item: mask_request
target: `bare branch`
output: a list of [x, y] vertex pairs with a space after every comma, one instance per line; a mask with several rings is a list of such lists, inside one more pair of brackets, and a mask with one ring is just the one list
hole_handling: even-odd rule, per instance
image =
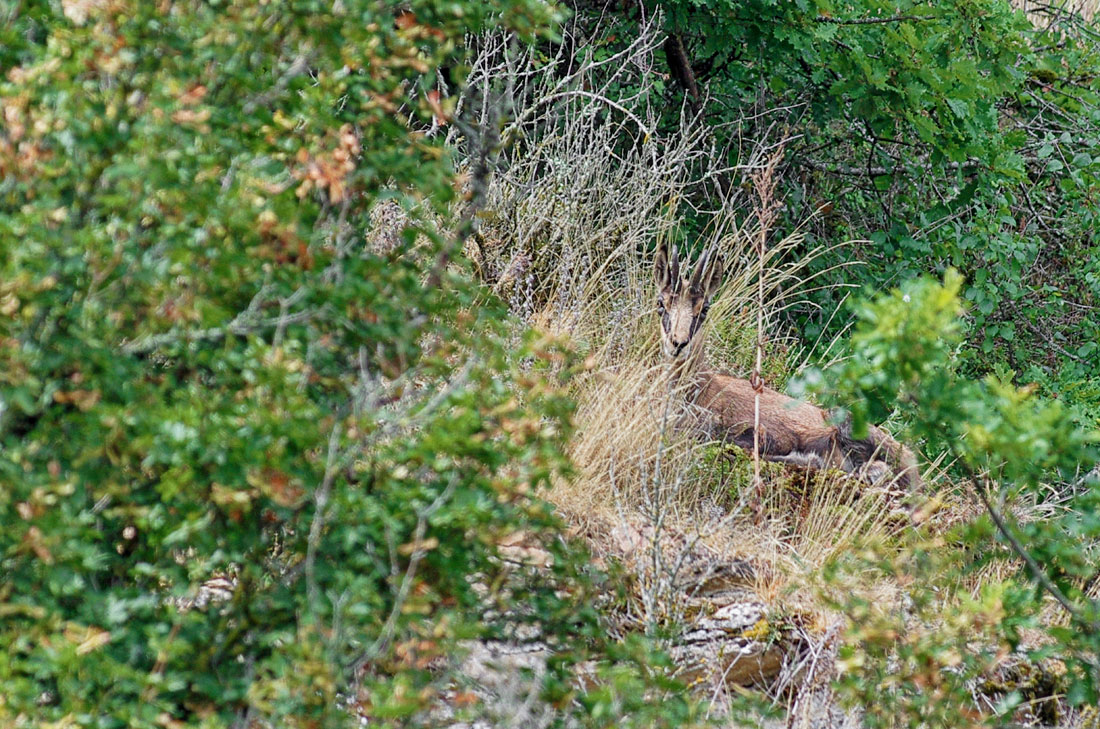
[[1024, 562], [1039, 585], [1059, 603], [1073, 619], [1094, 631], [1100, 631], [1100, 623], [1088, 617], [1082, 613], [1080, 606], [1071, 601], [1051, 579], [1026, 548], [1013, 533], [1004, 517], [991, 502], [982, 484], [983, 480], [965, 460], [956, 447], [952, 449], [968, 475], [968, 481], [999, 532], [1004, 538], [1012, 549]]
[[307, 551], [304, 563], [304, 572], [306, 579], [308, 598], [319, 632], [323, 634], [320, 624], [322, 612], [319, 606], [319, 597], [315, 571], [315, 563], [326, 516], [326, 512], [333, 484], [338, 470], [338, 447], [342, 427], [337, 423], [330, 432], [325, 470], [322, 483], [314, 495], [314, 511], [307, 542]]
[[[908, 173], [909, 168], [900, 165], [892, 168], [868, 165], [857, 167], [842, 165], [827, 165], [805, 157], [800, 157], [800, 163], [812, 169], [830, 174], [863, 177], [886, 176], [894, 176]], [[982, 168], [982, 163], [975, 160], [969, 160], [965, 162], [949, 162], [937, 167], [946, 170], [955, 170], [960, 169], [967, 170]], [[929, 163], [915, 166], [919, 170], [929, 172], [938, 168]]]
[[375, 641], [361, 654], [354, 660], [351, 666], [353, 676], [359, 673], [363, 666], [382, 653], [396, 630], [397, 620], [405, 605], [420, 563], [427, 551], [423, 547], [429, 518], [449, 500], [457, 485], [458, 479], [456, 475], [431, 504], [417, 511], [417, 522], [412, 539], [413, 551], [401, 581], [391, 610], [383, 627]]
[[827, 16], [815, 16], [814, 22], [826, 24], [845, 25], [861, 25], [884, 24], [899, 22], [919, 22], [934, 19], [935, 16], [927, 15], [923, 16], [917, 15], [896, 15], [894, 16], [879, 18], [859, 18], [847, 19], [835, 18]]

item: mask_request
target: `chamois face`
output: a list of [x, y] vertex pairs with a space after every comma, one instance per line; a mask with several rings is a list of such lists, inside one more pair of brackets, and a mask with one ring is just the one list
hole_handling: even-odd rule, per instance
[[712, 248], [708, 248], [699, 259], [689, 280], [682, 277], [677, 251], [662, 244], [658, 249], [655, 261], [655, 277], [658, 291], [657, 308], [660, 317], [662, 354], [669, 360], [681, 360], [689, 357], [702, 345], [696, 335], [700, 330], [707, 314], [710, 301], [721, 280], [722, 264]]

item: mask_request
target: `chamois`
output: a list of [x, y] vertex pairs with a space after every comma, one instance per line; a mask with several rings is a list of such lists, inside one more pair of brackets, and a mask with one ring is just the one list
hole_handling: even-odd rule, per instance
[[[713, 438], [733, 443], [751, 453], [754, 447], [755, 391], [750, 381], [712, 370], [706, 364], [703, 337], [699, 334], [723, 274], [723, 263], [713, 247], [707, 249], [698, 261], [690, 278], [682, 277], [677, 250], [662, 243], [657, 252], [655, 264], [662, 353], [671, 362], [673, 374], [686, 389], [690, 400], [703, 412], [706, 432]], [[902, 486], [915, 491], [920, 485], [920, 473], [912, 451], [872, 424], [866, 438], [853, 438], [849, 419], [835, 425], [822, 409], [763, 386], [760, 396], [760, 455], [763, 459], [817, 469], [836, 468], [874, 482], [892, 474]]]

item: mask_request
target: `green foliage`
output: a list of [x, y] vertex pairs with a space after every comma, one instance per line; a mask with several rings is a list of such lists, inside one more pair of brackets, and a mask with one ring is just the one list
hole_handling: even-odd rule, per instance
[[[968, 727], [1003, 724], [1027, 701], [1037, 701], [1032, 710], [1055, 710], [1042, 704], [1052, 695], [1029, 695], [1007, 681], [997, 684], [997, 677], [1018, 669], [1005, 661], [1013, 645], [1005, 636], [1033, 623], [1028, 617], [1033, 609], [1031, 594], [1012, 581], [994, 582], [980, 587], [975, 594], [949, 587], [943, 576], [960, 574], [959, 552], [944, 538], [917, 538], [899, 550], [870, 549], [840, 556], [828, 565], [823, 578], [834, 587], [829, 596], [830, 603], [845, 614], [851, 625], [837, 655], [838, 678], [835, 685], [842, 700], [860, 710], [864, 727]], [[910, 585], [904, 610], [884, 610], [872, 594], [839, 590], [851, 574]], [[989, 705], [977, 706], [972, 699], [978, 690], [990, 699]], [[933, 589], [925, 584], [933, 575], [941, 578]], [[1041, 670], [1035, 663], [1028, 663], [1036, 673]]]
[[[895, 402], [911, 424], [910, 433], [924, 442], [929, 453], [945, 451], [955, 460], [964, 485], [988, 505], [985, 517], [951, 535], [957, 550], [944, 550], [948, 543], [921, 544], [877, 567], [893, 577], [906, 573], [916, 586], [910, 592], [916, 611], [908, 621], [875, 612], [868, 601], [858, 597], [838, 601], [855, 621], [855, 641], [845, 658], [862, 669], [847, 687], [853, 691], [880, 687], [888, 699], [879, 705], [900, 707], [898, 715], [913, 718], [897, 725], [939, 724], [943, 716], [964, 703], [968, 680], [988, 669], [1001, 646], [1016, 647], [1022, 627], [1043, 628], [1051, 639], [1041, 654], [1055, 655], [1067, 663], [1067, 698], [1076, 705], [1095, 703], [1100, 693], [1100, 605], [1085, 593], [1095, 574], [1095, 561], [1100, 542], [1100, 484], [1078, 475], [1095, 462], [1098, 434], [1076, 427], [1062, 403], [1038, 399], [1031, 388], [1019, 388], [993, 375], [978, 383], [959, 376], [954, 351], [963, 338], [959, 323], [961, 276], [949, 270], [942, 284], [930, 279], [919, 279], [875, 300], [856, 303], [858, 323], [852, 338], [853, 355], [824, 375], [840, 402], [858, 402], [852, 413], [856, 430], [884, 417]], [[1014, 560], [1021, 570], [1015, 578], [987, 584], [975, 603], [963, 594], [932, 592], [930, 584], [944, 584], [945, 573], [956, 579], [992, 559]], [[1040, 518], [1017, 521], [1009, 511], [1013, 504], [1041, 504], [1055, 497], [1061, 507]], [[979, 619], [985, 638], [975, 642], [987, 652], [971, 654], [967, 623]], [[1055, 607], [1069, 616], [1069, 629], [1039, 618], [1046, 607]], [[904, 669], [892, 679], [884, 667], [894, 660]]]
[[959, 319], [962, 309], [958, 296], [962, 283], [961, 277], [954, 271], [948, 273], [942, 287], [923, 279], [874, 301], [860, 301], [853, 307], [861, 324], [850, 340], [852, 356], [832, 373], [859, 397], [853, 402], [853, 426], [857, 435], [864, 438], [868, 422], [881, 422], [891, 414], [897, 401], [910, 402], [927, 395], [930, 389], [942, 390], [947, 386], [943, 379], [952, 377], [953, 356], [961, 340], [962, 328]]
[[[965, 605], [954, 605], [944, 621], [942, 597], [927, 590], [917, 590], [915, 602], [905, 614], [880, 610], [868, 596], [856, 594], [834, 597], [834, 605], [843, 611], [853, 624], [838, 652], [838, 687], [843, 698], [867, 709], [862, 721], [869, 727], [973, 726], [975, 715], [962, 708], [971, 703], [967, 685], [991, 665], [997, 643], [989, 648], [990, 628], [1004, 616], [998, 596], [986, 596]], [[848, 570], [875, 571], [880, 578], [897, 579], [928, 574], [945, 565], [932, 565], [934, 550], [916, 550], [892, 561], [860, 555], [832, 563], [825, 575], [827, 581], [840, 581]]]
[[[1004, 0], [952, 0], [932, 3], [915, 0], [675, 0], [661, 4], [666, 30], [680, 41], [696, 86], [708, 96], [695, 102], [718, 142], [729, 145], [731, 165], [752, 162], [753, 149], [786, 139], [787, 166], [779, 192], [786, 205], [780, 229], [806, 225], [806, 249], [860, 240], [816, 259], [810, 267], [824, 285], [812, 292], [813, 305], [794, 313], [806, 341], [831, 340], [845, 323], [831, 317], [851, 283], [877, 291], [923, 273], [959, 269], [970, 283], [963, 291], [974, 325], [969, 329], [966, 368], [977, 375], [1007, 367], [1072, 405], [1075, 417], [1095, 423], [1100, 415], [1100, 366], [1095, 355], [1100, 333], [1100, 258], [1095, 235], [1100, 219], [1100, 97], [1094, 80], [1100, 72], [1100, 36], [1093, 25], [1060, 7], [1034, 8], [1038, 26]], [[640, 18], [626, 11], [608, 36], [630, 39]], [[665, 92], [671, 102], [688, 93], [682, 85], [671, 83]], [[677, 125], [679, 103], [672, 103], [664, 124]], [[752, 224], [751, 206], [742, 204], [742, 216]], [[683, 73], [668, 55], [673, 79]]]
[[1023, 19], [1012, 12], [1007, 2], [968, 0], [939, 3], [887, 0], [803, 0], [796, 2], [708, 0], [703, 2], [673, 2], [665, 4], [671, 29], [693, 36], [695, 55], [707, 62], [718, 92], [751, 98], [762, 85], [777, 96], [806, 99], [812, 120], [823, 127], [842, 119], [866, 126], [873, 135], [891, 138], [914, 137], [930, 145], [940, 160], [964, 161], [970, 155], [988, 153], [989, 135], [997, 133], [995, 101], [1017, 85], [1021, 74], [1014, 68], [1017, 55], [1023, 51]]
[[964, 333], [960, 324], [962, 277], [950, 269], [941, 284], [926, 278], [913, 281], [874, 301], [859, 300], [854, 307], [859, 324], [851, 339], [852, 356], [828, 373], [839, 392], [853, 400], [853, 423], [856, 433], [863, 432], [868, 422], [885, 420], [897, 403], [911, 421], [913, 434], [925, 441], [933, 452], [945, 450], [963, 459], [970, 468], [1007, 482], [1038, 484], [1044, 477], [1071, 473], [1088, 465], [1091, 453], [1087, 446], [1097, 438], [1076, 426], [1062, 403], [1034, 398], [1032, 388], [1019, 388], [992, 375], [981, 382], [970, 382], [958, 374], [955, 354]]
[[[435, 69], [460, 63], [465, 33], [495, 26], [528, 37], [548, 29], [556, 11], [537, 0], [488, 2], [182, 2], [31, 0], [0, 12], [0, 274], [0, 718], [4, 726], [219, 727], [266, 720], [277, 726], [348, 726], [350, 711], [369, 717], [373, 726], [423, 722], [459, 664], [462, 639], [509, 635], [530, 622], [554, 653], [546, 686], [569, 687], [574, 663], [599, 654], [605, 641], [592, 606], [604, 587], [575, 550], [555, 538], [559, 525], [535, 493], [567, 468], [563, 452], [572, 407], [560, 387], [573, 369], [561, 345], [508, 331], [503, 313], [447, 262], [454, 242], [424, 219], [414, 222], [388, 254], [371, 246], [371, 208], [383, 201], [446, 215], [459, 187], [447, 149], [420, 131], [454, 108], [434, 105]], [[604, 659], [638, 714], [660, 688], [647, 652], [633, 662]], [[499, 559], [497, 543], [518, 531], [547, 548], [551, 567], [530, 574]], [[560, 707], [579, 707], [597, 726], [613, 723], [599, 693], [581, 703], [559, 688]], [[194, 605], [198, 584], [217, 575], [232, 579], [228, 601]], [[690, 705], [673, 698], [648, 715], [684, 717]]]

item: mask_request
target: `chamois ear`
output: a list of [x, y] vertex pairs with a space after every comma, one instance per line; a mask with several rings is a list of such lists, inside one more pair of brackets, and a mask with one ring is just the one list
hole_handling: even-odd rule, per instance
[[724, 269], [723, 263], [714, 246], [710, 246], [704, 252], [697, 263], [691, 280], [690, 287], [692, 296], [709, 300], [714, 294], [720, 284]]
[[666, 287], [668, 278], [668, 268], [669, 264], [667, 246], [662, 241], [657, 249], [654, 261], [654, 274], [655, 280], [658, 290], [662, 290]]
[[708, 300], [714, 296], [720, 286], [724, 273], [724, 262], [721, 256], [715, 252], [709, 262], [708, 268], [703, 277], [704, 298]]
[[671, 246], [671, 253], [668, 244], [663, 241], [658, 248], [655, 259], [655, 279], [659, 292], [667, 289], [678, 290], [680, 278], [679, 268], [678, 253], [675, 246]]

